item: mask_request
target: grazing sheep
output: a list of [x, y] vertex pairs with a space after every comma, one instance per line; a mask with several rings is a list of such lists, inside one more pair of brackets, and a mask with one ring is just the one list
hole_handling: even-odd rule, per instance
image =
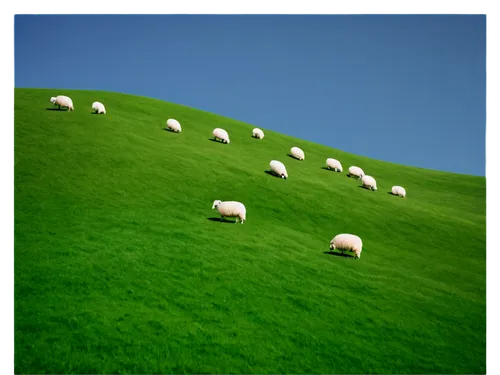
[[236, 224], [240, 219], [241, 225], [246, 219], [246, 210], [245, 206], [241, 203], [236, 201], [226, 201], [222, 202], [221, 200], [215, 200], [213, 203], [212, 209], [216, 209], [221, 214], [222, 220], [225, 217], [236, 217]]
[[219, 128], [215, 128], [213, 131], [214, 140], [220, 139], [223, 143], [227, 143], [228, 145], [230, 142], [230, 140], [227, 131], [226, 131], [223, 129]]
[[374, 191], [378, 190], [377, 189], [376, 181], [373, 177], [368, 175], [364, 175], [362, 178], [362, 186]]
[[66, 96], [60, 95], [56, 97], [51, 97], [50, 102], [58, 106], [59, 109], [61, 109], [61, 107], [67, 107], [69, 111], [75, 110], [74, 109], [72, 99]]
[[406, 191], [403, 187], [399, 186], [393, 186], [392, 189], [392, 193], [393, 195], [397, 195], [403, 197], [407, 196], [406, 195]]
[[98, 114], [106, 114], [106, 110], [103, 104], [99, 102], [94, 102], [92, 105], [92, 109]]
[[292, 147], [290, 151], [291, 155], [295, 158], [299, 160], [304, 160], [305, 158], [304, 151], [301, 149], [297, 147]]
[[253, 137], [258, 139], [262, 139], [264, 138], [264, 134], [262, 130], [258, 128], [254, 128], [252, 134]]
[[337, 172], [342, 172], [343, 170], [341, 163], [337, 160], [332, 158], [328, 158], [326, 161], [327, 166], [328, 168]]
[[282, 178], [287, 179], [288, 177], [287, 171], [285, 165], [279, 161], [275, 160], [272, 160], [270, 163], [270, 168], [271, 172], [278, 176]]
[[350, 234], [338, 234], [331, 240], [330, 245], [331, 250], [339, 249], [343, 255], [345, 251], [349, 251], [355, 253], [355, 258], [359, 258], [362, 250], [362, 241], [360, 237], [356, 235]]
[[360, 179], [365, 175], [363, 170], [360, 168], [356, 166], [352, 166], [348, 168], [350, 169], [349, 170], [348, 177], [355, 176], [359, 179]]
[[173, 131], [173, 132], [177, 132], [180, 133], [181, 131], [181, 126], [179, 122], [177, 120], [173, 119], [168, 119], [166, 123], [167, 129], [169, 129]]

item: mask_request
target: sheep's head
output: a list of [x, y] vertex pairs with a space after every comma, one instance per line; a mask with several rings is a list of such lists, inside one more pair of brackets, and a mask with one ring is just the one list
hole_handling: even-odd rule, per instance
[[333, 250], [335, 249], [335, 246], [333, 242], [331, 242], [330, 245], [330, 249]]
[[221, 200], [215, 200], [213, 203], [212, 209], [215, 209], [221, 202]]
[[56, 97], [51, 97], [50, 102], [54, 104], [56, 101]]
[[230, 142], [229, 137], [226, 142], [228, 145]]

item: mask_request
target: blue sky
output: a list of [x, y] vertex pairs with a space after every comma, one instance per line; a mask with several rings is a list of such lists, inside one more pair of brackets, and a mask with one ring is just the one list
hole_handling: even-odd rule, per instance
[[482, 15], [284, 15], [280, 16], [262, 15], [190, 15], [112, 16], [42, 15], [15, 17], [15, 86], [107, 90], [153, 97], [198, 108], [360, 155], [402, 164], [467, 174], [485, 175], [486, 84], [486, 17]]

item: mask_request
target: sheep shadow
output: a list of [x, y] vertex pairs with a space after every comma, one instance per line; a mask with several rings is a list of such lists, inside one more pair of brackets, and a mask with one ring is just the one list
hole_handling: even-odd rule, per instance
[[322, 253], [329, 255], [343, 257], [353, 259], [355, 258], [355, 255], [350, 255], [346, 253], [342, 254], [341, 252], [325, 251]]
[[388, 192], [386, 193], [390, 195], [396, 196], [396, 194], [393, 194], [392, 191], [390, 191]]
[[220, 143], [221, 143], [225, 144], [226, 143], [221, 140], [217, 140], [213, 138], [209, 138], [207, 139], [213, 142]]
[[[371, 190], [371, 188], [361, 185], [359, 185], [358, 188], [361, 188], [366, 190], [373, 191]], [[377, 190], [372, 190], [375, 191]]]
[[324, 166], [320, 168], [322, 169], [336, 173], [341, 173], [337, 171], [336, 171], [333, 169], [332, 169]]
[[298, 160], [301, 161], [295, 157], [289, 153], [288, 152], [287, 156], [295, 160]]
[[175, 131], [169, 128], [163, 128], [164, 131], [175, 133]]
[[53, 107], [49, 107], [51, 108], [46, 108], [46, 110], [55, 111], [68, 111], [68, 109]]
[[274, 177], [280, 178], [281, 180], [281, 176], [279, 176], [272, 172], [268, 170], [265, 170], [264, 172], [269, 175], [273, 176]]
[[228, 219], [217, 217], [210, 217], [212, 218], [207, 218], [208, 220], [217, 222], [226, 223], [232, 223], [232, 224], [236, 223], [236, 221], [226, 220]]

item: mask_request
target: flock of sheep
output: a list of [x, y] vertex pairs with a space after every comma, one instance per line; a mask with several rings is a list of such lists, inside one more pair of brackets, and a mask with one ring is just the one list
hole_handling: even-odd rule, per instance
[[[68, 97], [63, 95], [60, 95], [56, 97], [51, 97], [50, 102], [58, 106], [59, 110], [61, 107], [65, 107], [70, 111], [74, 111], [74, 107], [72, 99]], [[93, 110], [98, 114], [106, 114], [106, 110], [103, 104], [99, 102], [94, 102], [92, 105], [92, 110]]]
[[[362, 240], [358, 235], [342, 233], [337, 235], [330, 241], [330, 250], [338, 249], [343, 255], [345, 251], [353, 252], [355, 258], [360, 258], [362, 247]], [[243, 203], [235, 201], [228, 201], [214, 200], [212, 208], [218, 211], [223, 219], [226, 217], [233, 217], [242, 224], [246, 221], [246, 208]], [[377, 190], [376, 180], [372, 176], [366, 175], [362, 169], [356, 166], [350, 166], [348, 176], [354, 176], [361, 180], [362, 186], [373, 191]], [[281, 162], [273, 159], [270, 163], [270, 169], [271, 173], [284, 179], [288, 179], [288, 174], [285, 165]], [[74, 110], [73, 102], [70, 97], [59, 95], [60, 96], [50, 98], [50, 102], [58, 106], [58, 108], [65, 107], [70, 111]], [[214, 140], [219, 140], [223, 143], [230, 144], [229, 136], [226, 130], [216, 127], [213, 131]], [[339, 172], [343, 171], [340, 161], [329, 157], [326, 161], [327, 168], [334, 171]], [[179, 121], [172, 119], [168, 119], [166, 123], [167, 129], [173, 132], [180, 133], [182, 129]], [[297, 147], [292, 147], [290, 151], [291, 156], [299, 160], [304, 160], [305, 156], [304, 151]], [[92, 103], [92, 110], [99, 114], [106, 114], [106, 110], [103, 104], [99, 102]], [[400, 186], [392, 186], [392, 194], [397, 196], [406, 197], [406, 190]], [[264, 132], [258, 128], [252, 130], [252, 137], [259, 139], [264, 139]]]

